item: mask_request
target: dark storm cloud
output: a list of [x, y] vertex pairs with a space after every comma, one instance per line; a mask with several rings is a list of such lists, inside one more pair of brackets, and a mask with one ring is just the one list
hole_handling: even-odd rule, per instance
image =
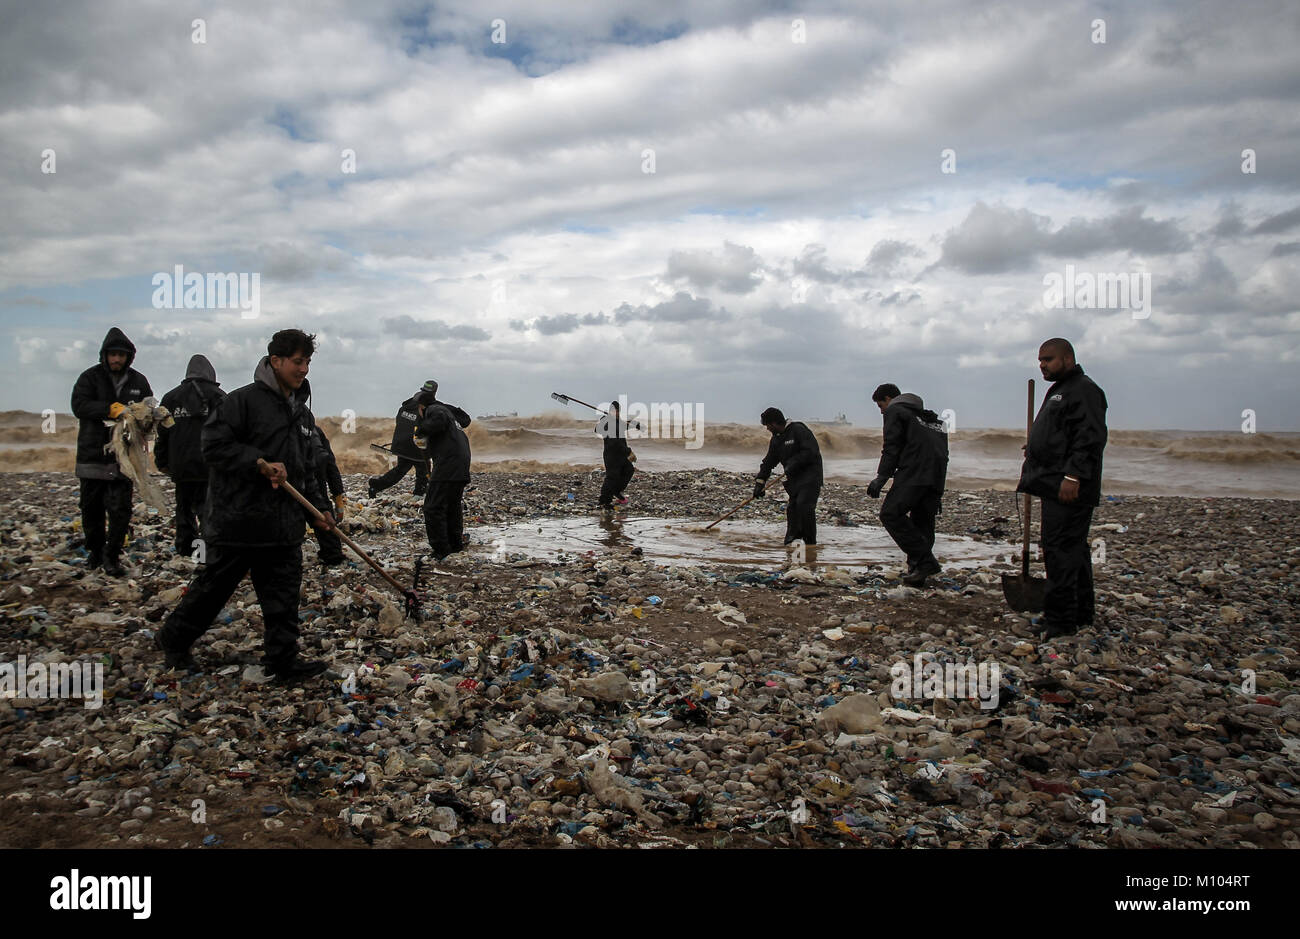
[[475, 342], [486, 341], [491, 338], [491, 334], [481, 328], [463, 325], [450, 325], [440, 320], [417, 320], [406, 314], [395, 317], [382, 319], [382, 324], [385, 332], [400, 338], [416, 340], [438, 340], [454, 339]]
[[960, 225], [950, 231], [944, 239], [940, 265], [955, 268], [969, 274], [993, 274], [1026, 269], [1042, 255], [1078, 258], [1092, 254], [1125, 250], [1143, 254], [1173, 254], [1187, 250], [1192, 242], [1171, 220], [1159, 221], [1145, 217], [1143, 206], [1135, 206], [1101, 219], [1073, 219], [1053, 232], [1049, 218], [1023, 209], [993, 206], [978, 202]]

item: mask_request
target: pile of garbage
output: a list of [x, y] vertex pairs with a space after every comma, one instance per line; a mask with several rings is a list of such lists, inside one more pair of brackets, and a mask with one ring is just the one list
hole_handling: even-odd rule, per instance
[[[1132, 498], [1103, 507], [1094, 532], [1106, 541], [1096, 628], [1045, 644], [1002, 602], [999, 568], [945, 572], [923, 592], [904, 587], [888, 565], [865, 573], [799, 566], [769, 570], [657, 565], [631, 546], [541, 560], [479, 543], [424, 574], [424, 619], [404, 619], [398, 598], [358, 562], [323, 571], [308, 540], [301, 612], [304, 653], [331, 661], [330, 677], [286, 688], [260, 670], [260, 611], [246, 582], [194, 650], [201, 673], [164, 671], [152, 637], [192, 576], [194, 561], [170, 555], [170, 519], [138, 506], [122, 581], [86, 571], [77, 531], [75, 479], [55, 474], [6, 476], [7, 510], [0, 531], [1, 661], [52, 674], [59, 665], [102, 665], [99, 706], [88, 699], [6, 696], [0, 672], [1, 844], [68, 843], [215, 846], [225, 843], [495, 846], [1295, 846], [1300, 806], [1296, 548], [1264, 549], [1242, 527], [1270, 531], [1273, 545], [1300, 545], [1293, 503]], [[400, 581], [412, 579], [423, 533], [418, 503], [396, 492], [354, 505], [353, 532]], [[469, 525], [552, 516], [572, 510], [573, 478], [497, 475], [468, 493]], [[638, 477], [638, 510], [712, 516], [717, 500], [678, 473]], [[1006, 493], [959, 494], [940, 521], [950, 533], [988, 525], [1007, 509]], [[828, 487], [827, 511], [867, 526], [871, 506], [849, 509], [861, 491]]]

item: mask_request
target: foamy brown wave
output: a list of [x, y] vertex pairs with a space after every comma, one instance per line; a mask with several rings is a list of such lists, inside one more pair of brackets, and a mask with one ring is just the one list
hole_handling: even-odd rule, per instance
[[[771, 440], [770, 433], [761, 427], [751, 427], [735, 424], [705, 424], [703, 436], [704, 449], [714, 451], [724, 451], [765, 452]], [[842, 457], [864, 457], [879, 454], [881, 442], [880, 431], [829, 429], [811, 427], [824, 455]]]
[[503, 417], [480, 420], [474, 423], [500, 424], [511, 427], [537, 429], [571, 429], [589, 425], [594, 426], [597, 417], [594, 412], [590, 412], [592, 416], [590, 420], [576, 415], [572, 412], [560, 411], [547, 411], [542, 414], [523, 417]]
[[1300, 460], [1300, 449], [1292, 442], [1273, 438], [1268, 435], [1242, 435], [1234, 436], [1217, 436], [1205, 438], [1189, 438], [1173, 442], [1161, 448], [1161, 455], [1178, 460], [1194, 460], [1219, 463], [1248, 463], [1281, 461], [1290, 462]]
[[519, 428], [492, 430], [475, 421], [465, 431], [469, 439], [472, 452], [531, 449], [543, 446], [553, 439], [529, 429]]
[[529, 460], [500, 460], [502, 461], [474, 462], [470, 465], [473, 473], [486, 472], [535, 474], [538, 473], [585, 473], [602, 468], [594, 464], [575, 464]]

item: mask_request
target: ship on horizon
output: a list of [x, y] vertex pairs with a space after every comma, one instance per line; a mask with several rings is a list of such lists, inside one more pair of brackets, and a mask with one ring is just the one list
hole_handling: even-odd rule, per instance
[[847, 418], [846, 414], [842, 413], [830, 420], [816, 419], [809, 419], [807, 423], [825, 426], [854, 426]]

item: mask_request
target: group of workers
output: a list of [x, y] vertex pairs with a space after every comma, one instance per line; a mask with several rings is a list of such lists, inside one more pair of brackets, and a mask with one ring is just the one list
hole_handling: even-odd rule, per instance
[[[325, 567], [344, 561], [336, 524], [346, 510], [345, 488], [328, 439], [310, 411], [309, 369], [316, 338], [298, 329], [275, 332], [249, 384], [225, 394], [209, 361], [200, 354], [190, 360], [184, 381], [161, 400], [176, 423], [160, 430], [155, 448], [156, 466], [175, 481], [177, 552], [202, 561], [189, 588], [155, 637], [169, 667], [194, 668], [190, 647], [210, 626], [245, 576], [250, 574], [264, 619], [264, 666], [270, 674], [291, 682], [322, 673], [325, 662], [304, 660], [298, 653], [298, 614], [305, 521], [315, 529]], [[1057, 338], [1042, 344], [1038, 366], [1052, 385], [1032, 427], [1018, 489], [1043, 499], [1042, 542], [1048, 582], [1044, 616], [1036, 622], [1048, 639], [1092, 623], [1094, 600], [1087, 536], [1093, 509], [1099, 503], [1106, 402], [1104, 394], [1078, 367], [1069, 341]], [[137, 349], [116, 326], [102, 341], [99, 363], [79, 376], [72, 395], [73, 412], [80, 422], [76, 466], [88, 566], [122, 577], [121, 555], [130, 521], [133, 489], [109, 448], [111, 428], [129, 406], [153, 396], [148, 380], [132, 367]], [[941, 569], [933, 551], [949, 456], [944, 423], [916, 396], [886, 382], [872, 393], [884, 419], [883, 454], [867, 495], [877, 499], [887, 481], [894, 480], [879, 513], [883, 524], [908, 559], [905, 582], [918, 588]], [[437, 398], [438, 383], [430, 380], [398, 410], [391, 447], [397, 466], [367, 483], [371, 498], [415, 470], [417, 495], [423, 495], [426, 533], [433, 556], [440, 561], [464, 548], [462, 497], [470, 476], [469, 414]], [[755, 480], [753, 496], [762, 499], [778, 462], [788, 500], [785, 543], [817, 544], [815, 509], [824, 480], [820, 448], [811, 429], [770, 406], [759, 417], [772, 438]], [[627, 426], [615, 401], [594, 429], [604, 440], [605, 475], [598, 502], [603, 513], [624, 504], [636, 457], [627, 443]], [[286, 483], [300, 491], [316, 512], [308, 512], [280, 489]]]
[[[1107, 439], [1105, 393], [1082, 371], [1070, 341], [1057, 337], [1042, 343], [1037, 354], [1042, 378], [1052, 383], [1032, 425], [1016, 490], [1042, 499], [1041, 542], [1047, 582], [1043, 614], [1032, 621], [1045, 639], [1071, 634], [1093, 623], [1095, 602], [1088, 534], [1094, 509], [1100, 502], [1103, 453]], [[878, 499], [887, 481], [894, 480], [879, 513], [882, 524], [907, 558], [908, 570], [902, 581], [918, 588], [942, 569], [933, 553], [936, 516], [940, 513], [948, 460], [946, 424], [914, 394], [903, 394], [892, 382], [878, 386], [871, 396], [883, 416], [883, 447], [875, 478], [867, 487], [867, 495]], [[762, 498], [776, 463], [784, 467], [783, 485], [788, 493], [786, 543], [817, 544], [815, 509], [823, 480], [821, 454], [815, 435], [801, 422], [787, 420], [778, 408], [767, 408], [759, 418], [773, 437], [755, 480], [754, 498]]]

